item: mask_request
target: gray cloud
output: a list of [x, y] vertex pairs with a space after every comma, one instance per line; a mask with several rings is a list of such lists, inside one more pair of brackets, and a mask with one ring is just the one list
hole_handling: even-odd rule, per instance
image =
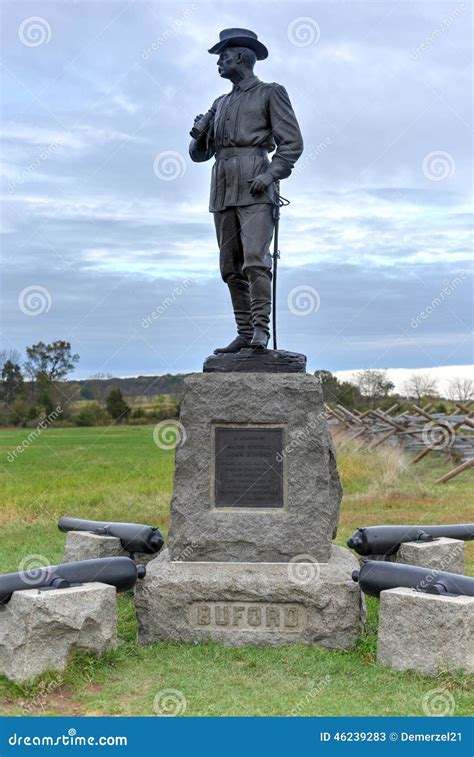
[[[203, 360], [217, 344], [225, 342], [233, 330], [226, 290], [216, 275], [207, 279], [187, 277], [164, 279], [130, 273], [122, 275], [112, 272], [76, 270], [70, 275], [43, 270], [39, 263], [34, 269], [23, 272], [13, 271], [6, 279], [8, 298], [4, 307], [6, 333], [13, 334], [12, 343], [18, 350], [39, 339], [68, 338], [81, 355], [79, 375], [86, 376], [98, 369], [118, 374], [167, 372], [199, 370]], [[311, 368], [349, 369], [355, 365], [388, 366], [403, 362], [404, 366], [459, 364], [461, 356], [468, 353], [472, 280], [464, 269], [453, 270], [452, 266], [407, 266], [402, 275], [394, 268], [367, 269], [358, 265], [321, 265], [317, 267], [282, 268], [279, 283], [279, 341], [281, 347], [307, 352]], [[34, 285], [44, 287], [52, 297], [49, 311], [32, 317], [21, 312], [17, 298], [25, 288]], [[298, 288], [311, 298], [315, 289], [321, 306], [305, 315], [298, 314], [294, 292]]]
[[[4, 176], [3, 244], [4, 288], [3, 341], [21, 348], [39, 339], [70, 338], [81, 357], [81, 376], [100, 369], [127, 374], [200, 369], [203, 358], [233, 332], [226, 290], [220, 281], [212, 217], [207, 211], [210, 164], [192, 164], [187, 153], [189, 128], [195, 115], [229, 88], [216, 74], [215, 59], [205, 52], [223, 26], [243, 25], [255, 28], [270, 50], [270, 57], [256, 69], [263, 80], [283, 82], [288, 90], [305, 135], [306, 150], [294, 174], [281, 188], [293, 203], [283, 212], [281, 226], [282, 269], [280, 295], [280, 346], [308, 353], [313, 368], [344, 369], [364, 365], [414, 366], [470, 362], [473, 356], [468, 345], [470, 288], [464, 279], [415, 329], [410, 324], [460, 271], [467, 271], [471, 254], [469, 61], [471, 54], [470, 4], [411, 2], [244, 3], [237, 22], [227, 3], [95, 2], [46, 3], [40, 12], [36, 3], [8, 2], [3, 4], [4, 92], [3, 106]], [[52, 298], [51, 310], [36, 317], [23, 315], [17, 304], [22, 289], [34, 285], [46, 287]], [[289, 292], [303, 284], [317, 290], [322, 304], [318, 312], [304, 317], [292, 314], [285, 303]], [[42, 15], [52, 29], [50, 42], [36, 47], [22, 45], [17, 29], [25, 17]], [[320, 31], [319, 41], [304, 46], [292, 43], [289, 24], [300, 17], [313, 19]], [[181, 156], [179, 179], [160, 181], [153, 168], [157, 154], [170, 151]], [[145, 328], [142, 324], [187, 277], [193, 282]]]

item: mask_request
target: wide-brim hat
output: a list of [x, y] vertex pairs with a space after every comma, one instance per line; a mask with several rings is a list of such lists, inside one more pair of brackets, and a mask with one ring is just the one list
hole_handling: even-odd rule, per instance
[[256, 54], [258, 60], [262, 60], [268, 58], [268, 50], [258, 39], [257, 34], [250, 30], [239, 28], [229, 28], [221, 31], [219, 35], [219, 41], [207, 51], [212, 54], [218, 54], [227, 47], [232, 47], [241, 46], [251, 48]]

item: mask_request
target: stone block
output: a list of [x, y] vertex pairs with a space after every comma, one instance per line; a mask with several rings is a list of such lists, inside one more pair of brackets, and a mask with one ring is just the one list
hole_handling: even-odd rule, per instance
[[465, 570], [464, 552], [465, 548], [465, 542], [458, 540], [443, 537], [431, 542], [408, 542], [401, 545], [396, 555], [396, 562], [401, 563], [430, 568], [463, 575]]
[[[124, 556], [129, 557], [129, 553], [123, 548], [119, 539], [115, 537], [94, 534], [89, 532], [77, 531], [68, 531], [66, 535], [65, 549], [63, 562], [67, 563], [71, 562], [108, 557]], [[134, 557], [136, 564], [146, 564], [157, 556], [135, 552]]]
[[139, 629], [139, 641], [144, 644], [166, 640], [190, 643], [214, 641], [233, 647], [248, 646], [278, 646], [297, 644], [343, 649], [351, 647], [356, 640], [364, 612], [358, 585], [351, 580], [351, 572], [358, 567], [357, 559], [346, 549], [334, 546], [328, 563], [298, 562], [289, 563], [185, 562], [170, 561], [167, 550], [148, 565], [147, 576], [136, 588], [136, 606]]
[[189, 562], [287, 562], [300, 555], [308, 555], [317, 562], [328, 562], [337, 525], [342, 490], [336, 466], [334, 449], [326, 422], [321, 386], [317, 378], [308, 374], [242, 373], [194, 374], [185, 379], [180, 419], [180, 442], [177, 449], [168, 546], [173, 560], [185, 560]]
[[421, 673], [435, 675], [442, 670], [451, 669], [461, 669], [468, 672], [474, 672], [474, 597], [460, 596], [453, 597], [428, 594], [405, 588], [399, 588], [383, 591], [380, 596], [380, 606], [377, 651], [377, 661], [382, 665], [399, 670], [413, 670]]
[[45, 591], [34, 589], [13, 593], [9, 603], [0, 606], [0, 672], [14, 682], [26, 682], [47, 671], [60, 671], [64, 669], [72, 652], [80, 650], [101, 654], [116, 644], [116, 589], [98, 582], [75, 587]]

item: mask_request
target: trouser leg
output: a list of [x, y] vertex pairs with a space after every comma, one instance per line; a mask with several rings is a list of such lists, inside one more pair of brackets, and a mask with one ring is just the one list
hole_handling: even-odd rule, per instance
[[271, 270], [272, 260], [270, 249], [274, 226], [273, 211], [272, 205], [263, 203], [237, 208], [239, 214], [241, 226], [241, 236], [244, 262], [243, 269], [249, 282], [251, 315], [254, 332], [254, 346], [266, 346], [270, 333], [269, 327], [271, 311], [271, 288], [272, 274]]
[[[228, 285], [239, 339], [229, 345], [230, 351], [248, 345], [253, 335], [253, 329], [251, 313], [249, 285], [248, 280], [243, 270], [244, 259], [241, 238], [240, 220], [235, 207], [213, 213], [218, 244], [220, 252], [220, 270], [223, 281]], [[229, 348], [222, 348], [223, 352]]]

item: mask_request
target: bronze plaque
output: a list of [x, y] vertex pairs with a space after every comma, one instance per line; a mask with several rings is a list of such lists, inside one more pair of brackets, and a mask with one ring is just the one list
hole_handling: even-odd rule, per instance
[[284, 504], [283, 489], [283, 428], [247, 427], [215, 427], [215, 482], [214, 503], [216, 507], [282, 508]]

